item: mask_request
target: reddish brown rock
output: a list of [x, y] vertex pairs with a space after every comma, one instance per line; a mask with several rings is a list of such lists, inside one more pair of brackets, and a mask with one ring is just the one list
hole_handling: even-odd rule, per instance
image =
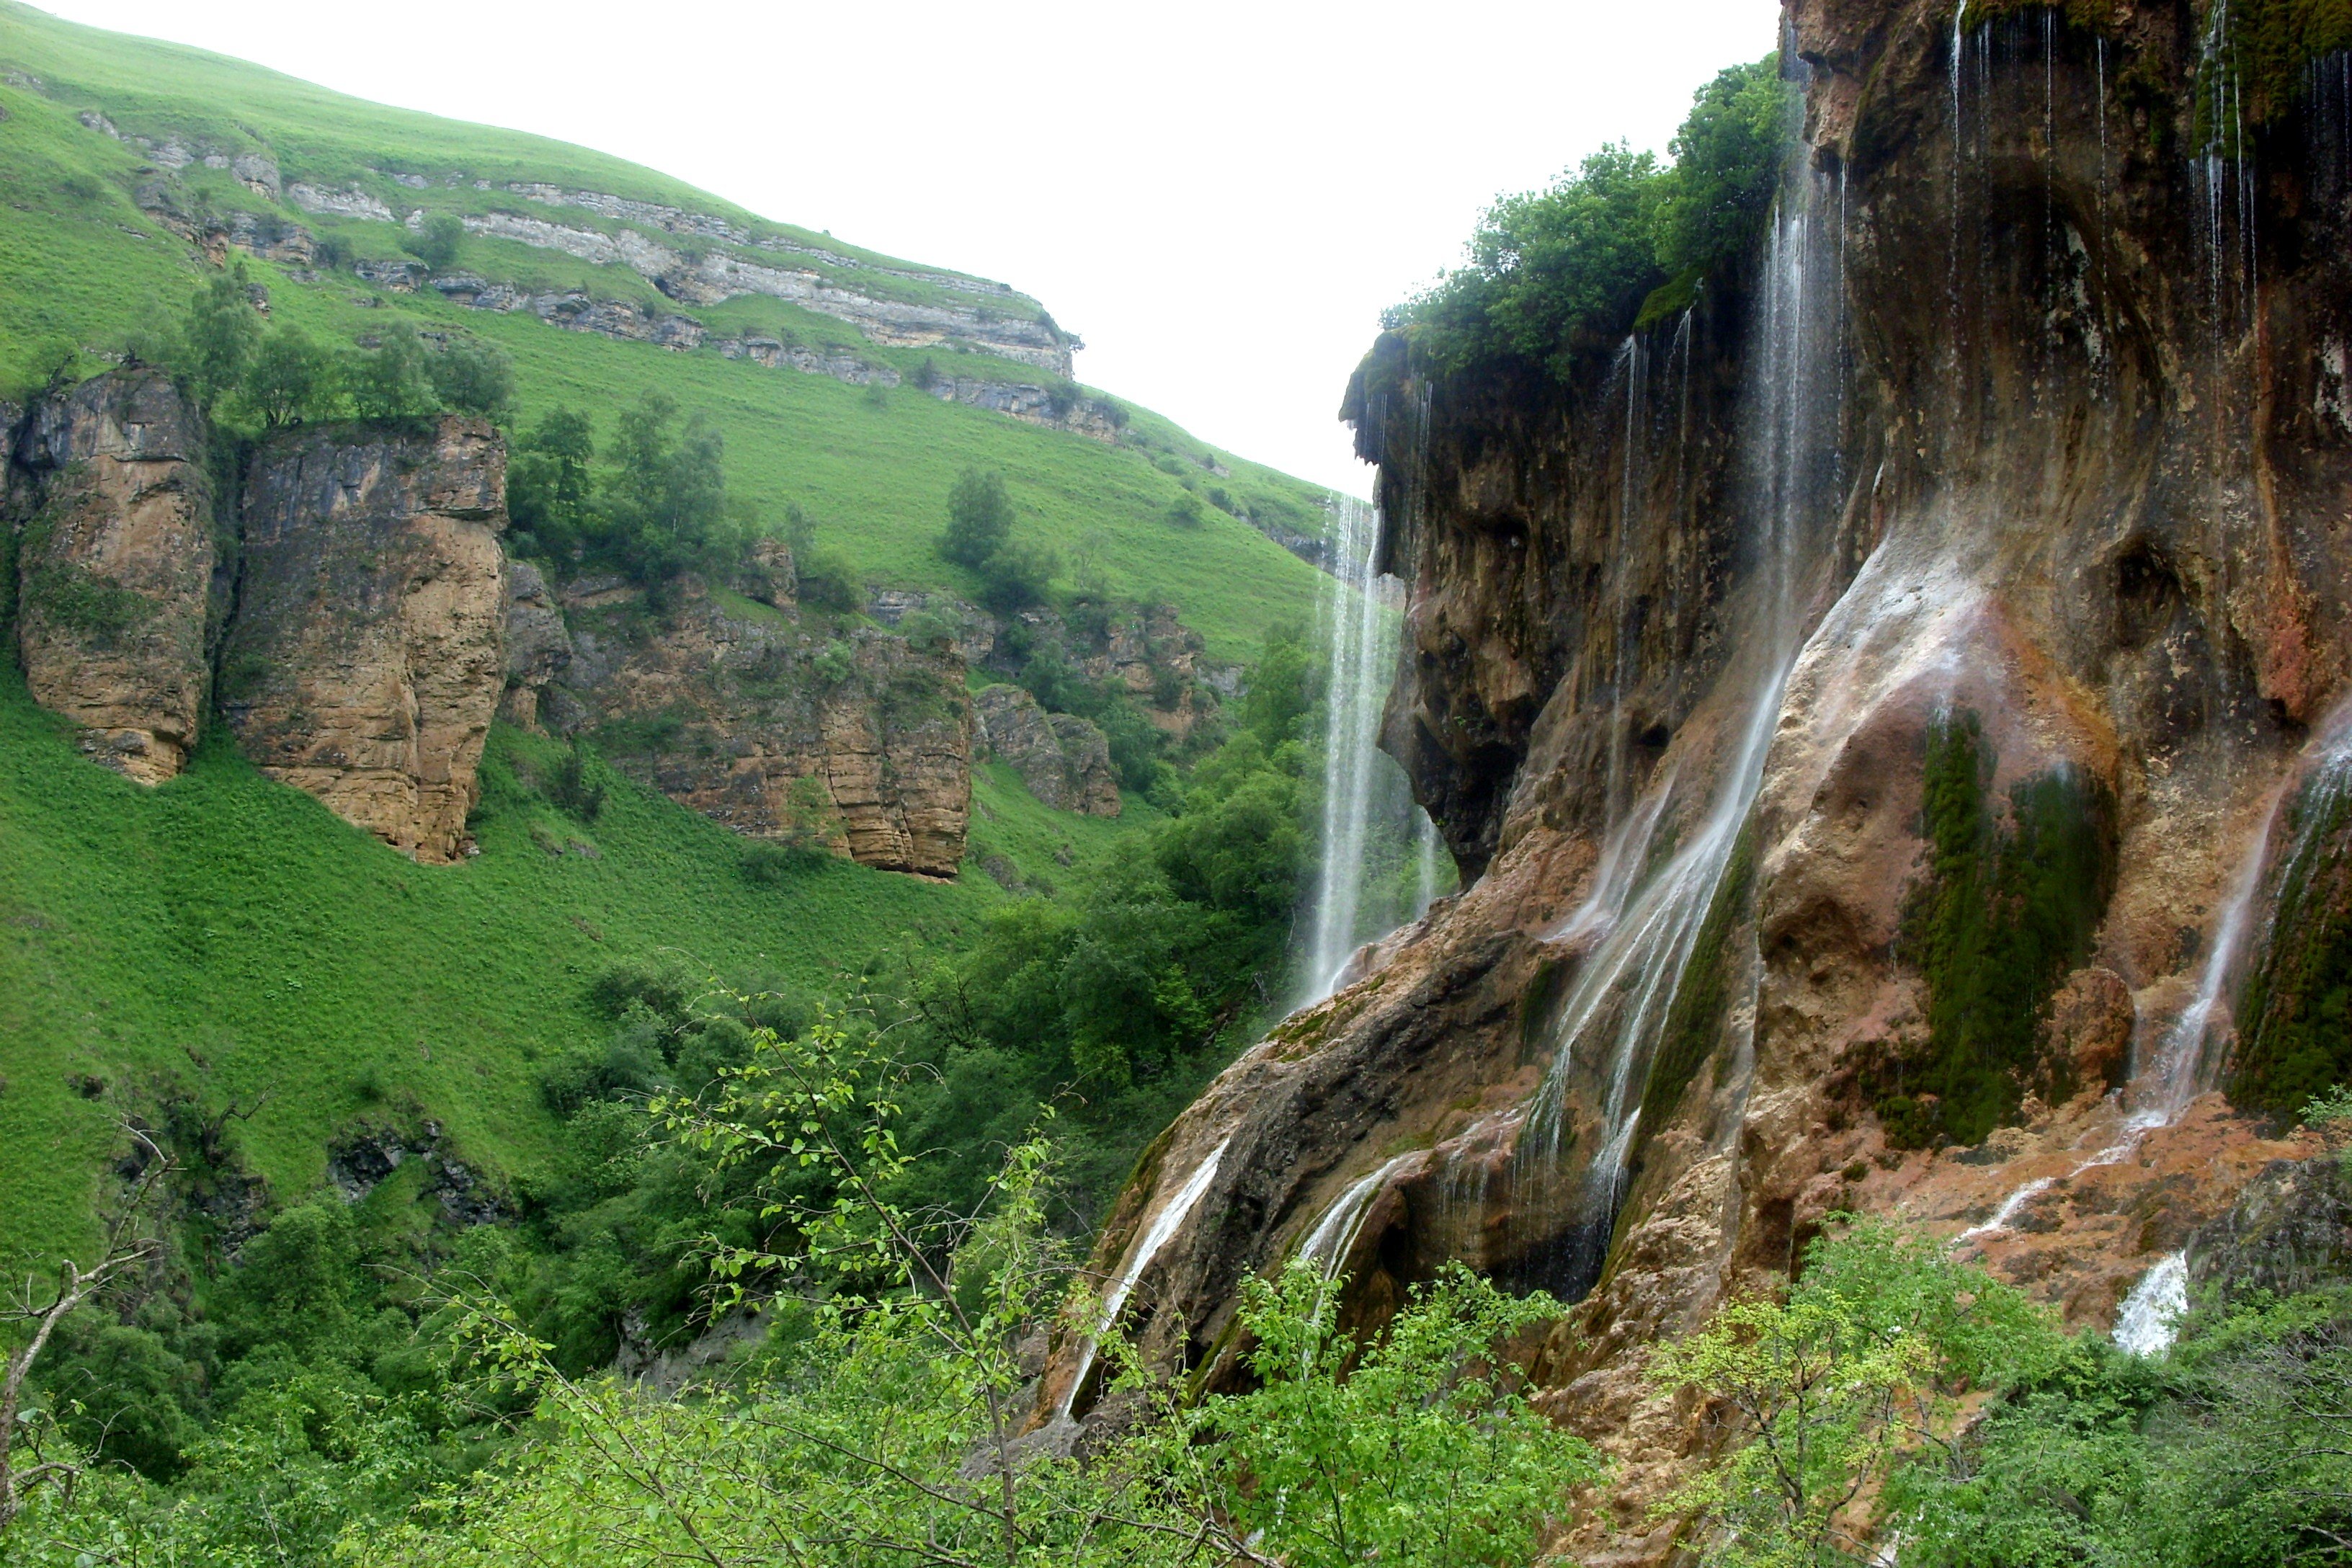
[[245, 750], [265, 773], [313, 794], [338, 815], [425, 863], [451, 863], [466, 852], [465, 823], [478, 795], [477, 765], [505, 682], [506, 566], [497, 536], [504, 525], [505, 444], [487, 422], [448, 416], [418, 430], [334, 425], [278, 436], [256, 455], [247, 486], [241, 585], [221, 658], [221, 707]]
[[204, 423], [165, 375], [149, 368], [100, 375], [33, 409], [16, 450], [33, 507], [19, 533], [17, 640], [33, 700], [75, 722], [86, 752], [140, 783], [154, 784], [177, 773], [194, 742], [209, 686], [205, 631], [215, 552]]
[[[711, 594], [692, 594], [648, 632], [637, 617], [635, 591], [612, 582], [571, 584], [564, 595], [572, 652], [543, 705], [564, 729], [594, 731], [617, 764], [682, 804], [751, 837], [818, 836], [863, 865], [936, 878], [954, 877], [962, 858], [970, 811], [972, 719], [961, 660], [950, 651], [911, 649], [903, 639], [864, 629], [835, 642], [807, 635], [782, 616], [732, 614]], [[822, 785], [816, 804], [798, 786], [805, 779]]]

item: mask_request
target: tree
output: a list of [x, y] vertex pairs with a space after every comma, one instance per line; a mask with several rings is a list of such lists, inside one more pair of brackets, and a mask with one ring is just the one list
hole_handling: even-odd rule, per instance
[[560, 405], [543, 417], [535, 430], [519, 443], [509, 467], [509, 508], [513, 525], [530, 534], [541, 551], [559, 559], [569, 559], [584, 542], [593, 493], [593, 430], [589, 418]]
[[417, 257], [434, 272], [445, 272], [454, 265], [466, 237], [466, 230], [462, 218], [452, 212], [431, 215], [419, 230], [404, 233], [401, 242], [403, 247]]
[[1780, 77], [1777, 52], [1753, 63], [1725, 68], [1696, 95], [1693, 108], [1670, 143], [1675, 164], [1664, 181], [1655, 217], [1657, 261], [1670, 274], [1705, 274], [1739, 256], [1752, 240], [1769, 212], [1786, 152], [1791, 144], [1796, 93]]
[[515, 384], [511, 360], [503, 349], [494, 344], [483, 344], [467, 337], [452, 340], [442, 353], [426, 357], [426, 377], [441, 405], [455, 412], [477, 416], [504, 425], [511, 422]]
[[1499, 1341], [1561, 1311], [1548, 1295], [1510, 1298], [1456, 1263], [1414, 1291], [1384, 1336], [1367, 1346], [1338, 1327], [1337, 1285], [1310, 1262], [1294, 1261], [1276, 1280], [1251, 1279], [1243, 1287], [1242, 1329], [1257, 1341], [1248, 1361], [1261, 1385], [1245, 1395], [1211, 1400], [1200, 1424], [1223, 1440], [1215, 1458], [1223, 1501], [1238, 1530], [1253, 1532], [1262, 1550], [1293, 1568], [1333, 1568], [1374, 1562], [1385, 1568], [1470, 1568], [1530, 1562], [1547, 1520], [1563, 1510], [1568, 1489], [1600, 1479], [1605, 1466], [1586, 1443], [1557, 1429], [1529, 1404], [1526, 1370], [1496, 1353]]
[[202, 411], [209, 414], [219, 399], [239, 388], [262, 337], [262, 321], [254, 308], [245, 266], [240, 260], [228, 270], [214, 275], [193, 296], [168, 353], [170, 362]]
[[604, 547], [622, 569], [646, 585], [665, 584], [684, 571], [718, 567], [730, 550], [740, 551], [741, 537], [730, 530], [723, 468], [723, 444], [718, 430], [698, 411], [678, 426], [678, 405], [666, 395], [649, 391], [619, 416], [606, 455], [611, 466], [602, 483]]
[[412, 326], [404, 321], [395, 321], [383, 331], [374, 348], [355, 351], [345, 362], [344, 379], [355, 412], [361, 419], [389, 423], [423, 417], [436, 412], [439, 405], [428, 377], [425, 363], [428, 352]]
[[1696, 1514], [1726, 1531], [1711, 1560], [1743, 1568], [1808, 1568], [1869, 1558], [1870, 1520], [1857, 1515], [1860, 1502], [1923, 1449], [1948, 1444], [1962, 1390], [1999, 1386], [2051, 1364], [2063, 1342], [2036, 1307], [1978, 1267], [1952, 1261], [1933, 1238], [1906, 1237], [1885, 1223], [1842, 1218], [1808, 1248], [1804, 1271], [1782, 1300], [1744, 1295], [1723, 1304], [1701, 1333], [1660, 1346], [1650, 1366], [1651, 1378], [1668, 1388], [1690, 1387], [1713, 1403], [1714, 1421], [1727, 1440], [1716, 1462], [1659, 1507], [1660, 1515]]
[[950, 491], [947, 527], [939, 545], [941, 555], [950, 562], [976, 570], [982, 569], [1008, 541], [1014, 520], [1013, 507], [1002, 478], [994, 472], [968, 468], [961, 472]]
[[[145, 1230], [150, 1202], [173, 1172], [173, 1163], [142, 1129], [126, 1127], [139, 1162], [139, 1174], [106, 1225], [99, 1259], [86, 1269], [70, 1258], [59, 1260], [55, 1284], [45, 1291], [28, 1277], [12, 1304], [0, 1310], [0, 1322], [24, 1325], [25, 1340], [8, 1354], [0, 1380], [0, 1532], [15, 1521], [35, 1489], [48, 1485], [69, 1490], [81, 1469], [78, 1458], [45, 1456], [39, 1423], [26, 1419], [20, 1405], [27, 1378], [62, 1321], [116, 1277], [151, 1258], [160, 1243]], [[24, 1445], [31, 1463], [20, 1463], [16, 1446]]]
[[263, 339], [240, 388], [243, 404], [260, 418], [268, 431], [320, 416], [333, 392], [333, 362], [326, 351], [292, 323], [278, 323]]

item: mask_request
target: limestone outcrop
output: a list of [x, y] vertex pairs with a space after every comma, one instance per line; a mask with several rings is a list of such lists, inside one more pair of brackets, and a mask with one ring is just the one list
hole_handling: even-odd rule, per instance
[[478, 795], [477, 765], [507, 678], [508, 578], [498, 535], [504, 525], [505, 444], [486, 422], [447, 416], [420, 430], [335, 426], [297, 430], [265, 442], [247, 476], [237, 597], [221, 651], [220, 708], [243, 748], [265, 773], [307, 791], [341, 816], [425, 863], [451, 863], [467, 851], [466, 821]]
[[1033, 795], [1048, 805], [1099, 817], [1118, 817], [1121, 809], [1118, 780], [1105, 736], [1097, 726], [1077, 715], [1046, 713], [1024, 689], [1002, 682], [983, 688], [973, 696], [977, 731], [984, 753], [1009, 765]]
[[[509, 712], [528, 711], [563, 732], [592, 732], [616, 764], [678, 802], [751, 837], [820, 838], [863, 865], [934, 878], [953, 878], [961, 861], [970, 812], [973, 719], [961, 661], [953, 652], [914, 649], [902, 638], [866, 628], [838, 640], [814, 637], [784, 616], [738, 615], [698, 584], [649, 629], [637, 619], [641, 592], [620, 580], [586, 578], [567, 584], [562, 597], [570, 652], [528, 699], [509, 695]], [[535, 637], [537, 605], [515, 600], [509, 645]]]
[[133, 369], [103, 374], [34, 407], [15, 444], [23, 518], [16, 543], [16, 641], [33, 700], [75, 722], [85, 751], [134, 780], [152, 785], [176, 774], [195, 742], [210, 685], [205, 625], [215, 560], [213, 505], [203, 420], [160, 371]]
[[[1580, 1561], [1664, 1562], [1678, 1531], [1648, 1517], [1706, 1441], [1696, 1415], [1643, 1380], [1645, 1347], [1699, 1323], [1725, 1292], [1784, 1279], [1832, 1212], [1901, 1214], [2096, 1330], [2146, 1270], [2237, 1212], [2239, 1232], [2320, 1234], [2341, 1217], [2273, 1222], [2241, 1197], [2272, 1163], [2311, 1152], [2270, 1136], [2287, 1090], [2259, 1076], [2256, 1028], [2303, 1028], [2290, 988], [2316, 963], [2265, 956], [2263, 940], [2334, 941], [2352, 644], [2352, 440], [2341, 384], [2352, 322], [2352, 174], [2339, 142], [2285, 116], [2233, 160], [2191, 161], [2202, 47], [2186, 12], [2125, 2], [2090, 31], [1990, 8], [1956, 40], [1948, 5], [1792, 0], [1788, 19], [1806, 93], [1805, 142], [1758, 257], [1654, 331], [1591, 348], [1573, 374], [1440, 370], [1383, 337], [1348, 393], [1361, 455], [1381, 464], [1384, 564], [1408, 585], [1403, 650], [1383, 732], [1472, 884], [1378, 946], [1339, 995], [1286, 1021], [1217, 1080], [1153, 1152], [1106, 1227], [1097, 1265], [1118, 1268], [1165, 1195], [1214, 1155], [1217, 1174], [1130, 1298], [1149, 1357], [1227, 1377], [1234, 1296], [1338, 1213], [1353, 1320], [1376, 1323], [1409, 1284], [1454, 1258], [1577, 1301], [1539, 1366], [1549, 1410], [1620, 1458], [1610, 1498], [1566, 1548]], [[1987, 943], [1975, 968], [1946, 963], [1924, 932], [1939, 919]], [[1949, 1033], [1959, 1012], [2005, 1055], [1963, 1059]]]

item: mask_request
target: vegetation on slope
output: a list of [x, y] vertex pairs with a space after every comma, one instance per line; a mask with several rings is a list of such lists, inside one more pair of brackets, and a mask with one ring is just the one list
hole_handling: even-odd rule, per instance
[[1505, 196], [1486, 211], [1470, 242], [1468, 262], [1418, 298], [1390, 311], [1387, 325], [1406, 334], [1419, 363], [1449, 374], [1477, 366], [1518, 367], [1565, 379], [1582, 357], [1689, 304], [1700, 285], [1745, 263], [1768, 216], [1777, 180], [1793, 138], [1796, 99], [1772, 55], [1750, 65], [1726, 68], [1701, 89], [1671, 145], [1670, 163], [1623, 144], [1605, 146], [1546, 190]]
[[[930, 548], [955, 476], [973, 466], [1003, 474], [1034, 542], [1074, 574], [1084, 563], [1117, 598], [1174, 603], [1220, 660], [1243, 660], [1312, 593], [1313, 571], [1244, 518], [1311, 539], [1324, 530], [1321, 491], [1204, 445], [1144, 410], [1129, 409], [1112, 444], [929, 395], [917, 383], [943, 371], [1035, 383], [1042, 373], [988, 356], [866, 342], [851, 324], [761, 296], [695, 309], [713, 336], [751, 331], [814, 345], [839, 344], [906, 379], [887, 391], [700, 351], [682, 353], [451, 302], [431, 290], [390, 293], [346, 270], [355, 259], [410, 259], [402, 225], [299, 212], [240, 184], [232, 171], [193, 163], [176, 174], [184, 205], [314, 232], [324, 253], [313, 282], [259, 258], [247, 263], [272, 311], [331, 350], [379, 338], [394, 321], [498, 347], [512, 359], [520, 427], [531, 430], [559, 406], [587, 412], [604, 436], [614, 411], [650, 391], [704, 415], [725, 446], [730, 489], [751, 500], [757, 527], [777, 532], [795, 506], [860, 584], [979, 595], [983, 583]], [[538, 138], [368, 105], [216, 56], [78, 28], [10, 3], [0, 37], [0, 65], [40, 85], [0, 82], [0, 387], [21, 390], [94, 352], [113, 353], [151, 325], [152, 301], [183, 300], [202, 272], [185, 243], [131, 197], [155, 173], [138, 149], [79, 121], [83, 110], [107, 115], [121, 132], [273, 153], [285, 177], [338, 189], [354, 183], [436, 215], [530, 204], [503, 190], [509, 182], [541, 183], [676, 206], [855, 263], [854, 287], [873, 298], [925, 288], [898, 274], [953, 278], [761, 219], [649, 171]], [[674, 308], [637, 273], [478, 234], [457, 242], [457, 267], [532, 289], [570, 289], [651, 310]], [[568, 207], [552, 210], [563, 222], [620, 232], [621, 222]], [[1043, 313], [1019, 296], [986, 294], [990, 310]], [[832, 277], [832, 263], [793, 250], [777, 261]], [[494, 189], [445, 184], [457, 168]], [[1189, 500], [1197, 527], [1170, 521]], [[429, 192], [396, 181], [430, 173]]]

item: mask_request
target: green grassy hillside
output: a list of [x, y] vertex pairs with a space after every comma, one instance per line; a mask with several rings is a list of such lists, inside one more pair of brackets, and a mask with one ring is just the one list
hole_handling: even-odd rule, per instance
[[[436, 1116], [463, 1152], [502, 1173], [532, 1166], [556, 1125], [539, 1100], [536, 1061], [608, 1027], [588, 1000], [595, 978], [619, 965], [668, 960], [805, 995], [846, 994], [864, 963], [957, 946], [1006, 894], [974, 868], [946, 887], [826, 858], [761, 882], [744, 873], [741, 839], [614, 774], [592, 825], [563, 817], [527, 784], [553, 744], [500, 728], [486, 765], [478, 858], [462, 868], [422, 868], [252, 769], [217, 730], [184, 776], [149, 792], [89, 763], [10, 668], [0, 674], [0, 1262], [79, 1240], [119, 1101], [152, 1106], [160, 1089], [186, 1089], [215, 1107], [269, 1098], [241, 1131], [244, 1152], [279, 1196], [299, 1194], [319, 1181], [331, 1131], [373, 1110]], [[976, 775], [973, 858], [1003, 857], [1024, 881], [1075, 885], [1087, 862], [1152, 816], [1139, 800], [1117, 824], [1046, 809], [1000, 768]]]
[[[558, 329], [530, 314], [468, 310], [430, 291], [383, 294], [345, 271], [301, 282], [257, 259], [252, 276], [269, 288], [274, 316], [342, 343], [405, 315], [426, 331], [463, 331], [504, 346], [515, 359], [523, 426], [557, 403], [588, 411], [608, 433], [611, 410], [651, 387], [712, 415], [727, 439], [730, 486], [774, 522], [795, 502], [818, 521], [818, 538], [873, 584], [975, 593], [976, 583], [932, 551], [953, 475], [972, 463], [1003, 471], [1021, 509], [1025, 537], [1058, 551], [1067, 572], [1091, 560], [1112, 594], [1173, 602], [1221, 659], [1250, 658], [1269, 626], [1298, 618], [1312, 592], [1313, 572], [1233, 512], [1243, 510], [1312, 535], [1323, 525], [1320, 490], [1213, 448], [1139, 409], [1115, 445], [929, 396], [910, 384], [878, 393], [814, 374]], [[472, 213], [500, 207], [598, 232], [691, 249], [692, 240], [571, 207], [541, 207], [503, 189], [515, 181], [587, 190], [707, 214], [762, 239], [825, 250], [775, 258], [877, 298], [918, 302], [974, 299], [948, 286], [963, 275], [894, 260], [751, 214], [644, 168], [544, 139], [374, 106], [222, 57], [79, 27], [0, 0], [0, 388], [45, 375], [65, 348], [110, 353], [188, 297], [203, 267], [191, 247], [133, 201], [136, 189], [161, 177], [148, 150], [82, 122], [100, 114], [123, 136], [217, 153], [268, 152], [288, 183], [371, 192], [397, 210]], [[688, 308], [716, 337], [751, 331], [853, 353], [912, 376], [927, 358], [959, 374], [1037, 383], [1045, 373], [981, 354], [871, 344], [852, 325], [763, 295]], [[536, 291], [582, 289], [600, 299], [674, 310], [636, 271], [476, 235], [463, 241], [457, 267]], [[359, 257], [401, 258], [399, 224], [305, 213], [197, 160], [170, 176], [183, 205], [217, 216], [240, 211], [341, 240]], [[991, 311], [1042, 318], [1038, 302], [1010, 293], [980, 296]], [[1208, 501], [1196, 523], [1171, 521], [1171, 508], [1188, 489]]]
[[[551, 743], [500, 728], [486, 759], [478, 859], [458, 869], [419, 868], [254, 771], [216, 731], [184, 777], [147, 793], [90, 764], [26, 695], [10, 655], [0, 658], [0, 1261], [51, 1251], [83, 1234], [116, 1114], [184, 1090], [214, 1108], [268, 1100], [237, 1131], [244, 1155], [280, 1198], [317, 1184], [334, 1131], [371, 1114], [440, 1120], [457, 1148], [502, 1175], [542, 1163], [557, 1125], [540, 1102], [538, 1062], [610, 1028], [588, 997], [598, 973], [657, 955], [811, 995], [848, 990], [859, 965], [958, 949], [1011, 888], [1067, 898], [1158, 816], [1139, 798], [1112, 824], [1046, 809], [1002, 766], [979, 769], [964, 877], [946, 887], [829, 862], [757, 880], [730, 833], [616, 777], [593, 824], [568, 821], [530, 787]], [[630, 268], [471, 234], [456, 266], [535, 292], [574, 290], [650, 312], [688, 310], [713, 339], [752, 334], [847, 352], [909, 378], [893, 390], [595, 334], [369, 284], [352, 271], [246, 262], [278, 320], [347, 346], [400, 320], [499, 344], [513, 358], [521, 429], [558, 405], [588, 413], [604, 438], [618, 409], [654, 389], [712, 417], [725, 437], [728, 488], [776, 526], [796, 507], [868, 585], [978, 594], [978, 581], [935, 552], [953, 479], [969, 465], [1002, 472], [1021, 513], [1015, 537], [1050, 547], [1114, 595], [1172, 602], [1221, 660], [1254, 658], [1270, 628], [1306, 618], [1317, 576], [1236, 512], [1312, 535], [1323, 526], [1319, 489], [1208, 447], [1139, 408], [1111, 443], [928, 395], [912, 383], [932, 358], [954, 374], [1036, 384], [1049, 374], [955, 342], [916, 349], [866, 342], [854, 324], [762, 295], [678, 308]], [[1038, 300], [762, 218], [646, 169], [553, 141], [366, 104], [230, 58], [89, 29], [0, 0], [0, 398], [58, 374], [85, 374], [173, 316], [217, 262], [156, 215], [157, 181], [200, 232], [237, 216], [304, 230], [361, 259], [405, 259], [401, 224], [302, 210], [222, 163], [263, 153], [288, 184], [366, 192], [392, 211], [517, 212], [677, 249], [691, 237], [574, 206], [533, 205], [505, 188], [519, 182], [700, 213], [865, 298], [925, 306], [981, 300], [1005, 316], [1048, 323]]]

